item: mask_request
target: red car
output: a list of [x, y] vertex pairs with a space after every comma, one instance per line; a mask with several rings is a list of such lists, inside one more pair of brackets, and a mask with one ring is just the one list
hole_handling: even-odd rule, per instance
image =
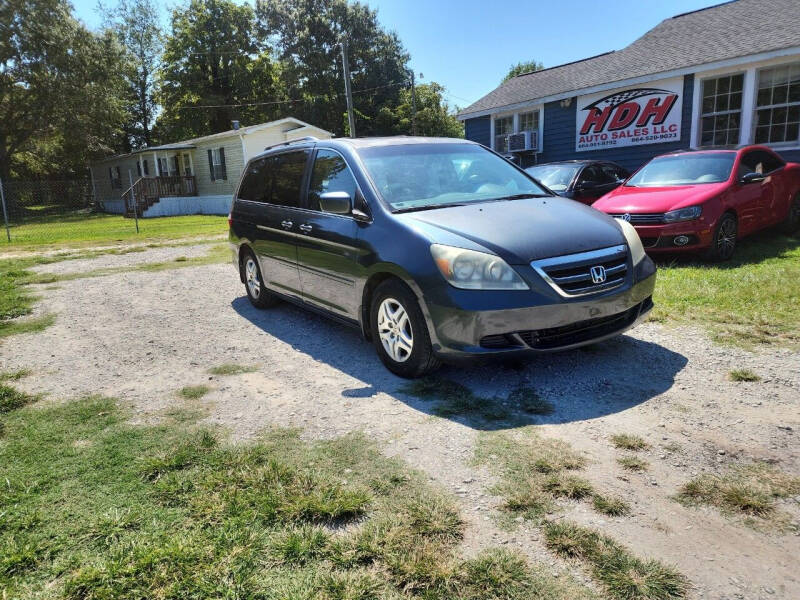
[[621, 186], [604, 196], [592, 205], [596, 209], [630, 222], [635, 227], [648, 253], [681, 251], [701, 253], [714, 260], [727, 260], [733, 255], [737, 239], [769, 226], [781, 224], [783, 231], [791, 233], [800, 227], [800, 164], [785, 162], [769, 148], [761, 146], [748, 146], [737, 150], [712, 150], [677, 152], [655, 157], [636, 172]]

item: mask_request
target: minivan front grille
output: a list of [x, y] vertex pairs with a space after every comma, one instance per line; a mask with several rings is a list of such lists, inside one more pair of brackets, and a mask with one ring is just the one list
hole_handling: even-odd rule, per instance
[[620, 287], [625, 283], [628, 269], [628, 250], [625, 244], [597, 250], [533, 261], [531, 265], [538, 274], [562, 296], [571, 297], [583, 296], [607, 291]]
[[[632, 213], [627, 213], [621, 214], [610, 214], [610, 216], [627, 221], [634, 225], [649, 225], [664, 224], [664, 213], [640, 213], [636, 214]], [[629, 218], [625, 218], [625, 214], [627, 214]]]

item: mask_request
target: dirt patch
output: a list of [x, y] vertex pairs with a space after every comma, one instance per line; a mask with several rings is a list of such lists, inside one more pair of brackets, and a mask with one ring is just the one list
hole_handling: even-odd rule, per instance
[[[54, 325], [42, 332], [11, 337], [0, 342], [0, 372], [29, 367], [34, 374], [14, 384], [23, 390], [65, 398], [92, 393], [112, 395], [133, 406], [139, 419], [149, 419], [184, 402], [177, 393], [183, 387], [206, 385], [210, 390], [203, 398], [210, 422], [223, 424], [240, 438], [251, 437], [268, 425], [300, 427], [309, 438], [326, 438], [360, 430], [382, 443], [387, 455], [399, 456], [449, 488], [459, 499], [468, 521], [464, 550], [470, 555], [497, 543], [518, 548], [556, 572], [570, 571], [587, 581], [590, 572], [547, 551], [539, 530], [524, 522], [509, 530], [497, 525], [496, 513], [503, 500], [489, 491], [497, 481], [487, 468], [473, 466], [477, 434], [533, 424], [539, 436], [566, 441], [588, 458], [583, 474], [599, 493], [623, 499], [632, 508], [629, 516], [609, 517], [595, 511], [590, 503], [563, 501], [560, 515], [623, 542], [635, 555], [675, 565], [695, 586], [689, 596], [707, 598], [800, 598], [796, 559], [800, 552], [800, 497], [778, 500], [791, 521], [784, 531], [760, 531], [732, 520], [711, 506], [686, 507], [672, 499], [687, 481], [703, 473], [718, 473], [745, 461], [767, 461], [789, 474], [800, 475], [800, 353], [784, 350], [754, 353], [713, 344], [698, 330], [648, 323], [617, 339], [587, 349], [539, 357], [523, 363], [488, 365], [469, 369], [445, 367], [437, 376], [458, 382], [499, 406], [509, 416], [487, 421], [478, 413], [438, 415], [436, 403], [399, 392], [406, 382], [385, 371], [371, 347], [353, 331], [286, 304], [263, 312], [251, 307], [231, 265], [210, 265], [155, 272], [123, 272], [103, 277], [62, 281], [58, 289], [42, 291], [41, 311], [58, 314]], [[645, 472], [627, 471], [616, 461], [627, 452], [614, 447], [611, 437], [617, 433], [642, 437], [648, 446], [635, 454], [650, 465]], [[552, 414], [536, 415], [515, 410], [513, 392], [523, 385], [554, 406]], [[253, 365], [257, 371], [231, 376], [209, 375], [208, 370], [224, 363]], [[750, 369], [762, 381], [734, 382], [727, 376], [733, 369]], [[149, 251], [128, 255], [134, 261], [166, 259]], [[187, 247], [152, 252], [189, 256]], [[101, 266], [89, 261], [87, 271]]]

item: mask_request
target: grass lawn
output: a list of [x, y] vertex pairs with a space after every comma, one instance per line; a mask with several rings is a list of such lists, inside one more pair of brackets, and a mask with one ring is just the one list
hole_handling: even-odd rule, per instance
[[131, 599], [150, 598], [280, 598], [301, 600], [502, 599], [580, 600], [589, 594], [566, 577], [554, 577], [549, 569], [532, 566], [518, 553], [493, 547], [466, 559], [459, 550], [464, 524], [453, 501], [399, 461], [384, 457], [369, 440], [356, 436], [318, 442], [303, 442], [295, 431], [270, 431], [254, 443], [230, 445], [215, 430], [197, 427], [191, 416], [175, 412], [160, 425], [132, 426], [113, 399], [93, 397], [67, 403], [26, 405], [30, 398], [15, 399], [1, 414], [0, 463], [3, 467], [0, 500], [0, 585], [3, 598]]
[[797, 347], [800, 343], [800, 237], [790, 237], [770, 230], [741, 241], [733, 260], [719, 264], [711, 264], [686, 260], [659, 263], [658, 281], [654, 296], [655, 306], [652, 319], [660, 321], [695, 324], [706, 328], [716, 341], [750, 347], [767, 344], [774, 344]]
[[11, 244], [6, 243], [5, 237], [0, 238], [0, 250], [22, 246], [59, 245], [81, 245], [127, 241], [138, 241], [172, 239], [191, 237], [213, 236], [227, 233], [226, 217], [219, 216], [199, 215], [139, 219], [139, 231], [137, 235], [135, 220], [118, 215], [81, 213], [47, 217], [11, 227]]

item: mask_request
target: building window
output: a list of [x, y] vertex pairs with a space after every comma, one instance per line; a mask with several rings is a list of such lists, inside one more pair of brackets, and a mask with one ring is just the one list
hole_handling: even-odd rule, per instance
[[121, 170], [119, 166], [109, 167], [109, 173], [111, 184], [112, 189], [121, 189], [122, 185]]
[[188, 176], [192, 176], [191, 160], [189, 155], [184, 153], [183, 158], [183, 164], [184, 174]]
[[495, 131], [494, 130], [495, 140], [495, 151], [502, 153], [508, 152], [507, 141], [504, 137], [509, 134], [514, 133], [513, 128], [513, 116], [507, 116], [494, 119]]
[[519, 114], [519, 132], [530, 131], [538, 131], [539, 127], [539, 110], [523, 113]]
[[143, 159], [142, 162], [144, 174], [145, 176], [149, 175], [149, 170], [148, 161], [147, 159]]
[[716, 146], [737, 145], [739, 141], [742, 102], [743, 74], [735, 74], [712, 79], [702, 80], [702, 98], [700, 142], [701, 146]]
[[225, 160], [224, 148], [208, 149], [208, 157], [211, 179], [212, 181], [221, 180], [226, 180], [227, 178]]
[[800, 63], [796, 63], [762, 70], [759, 72], [755, 116], [755, 143], [796, 143], [800, 138]]

